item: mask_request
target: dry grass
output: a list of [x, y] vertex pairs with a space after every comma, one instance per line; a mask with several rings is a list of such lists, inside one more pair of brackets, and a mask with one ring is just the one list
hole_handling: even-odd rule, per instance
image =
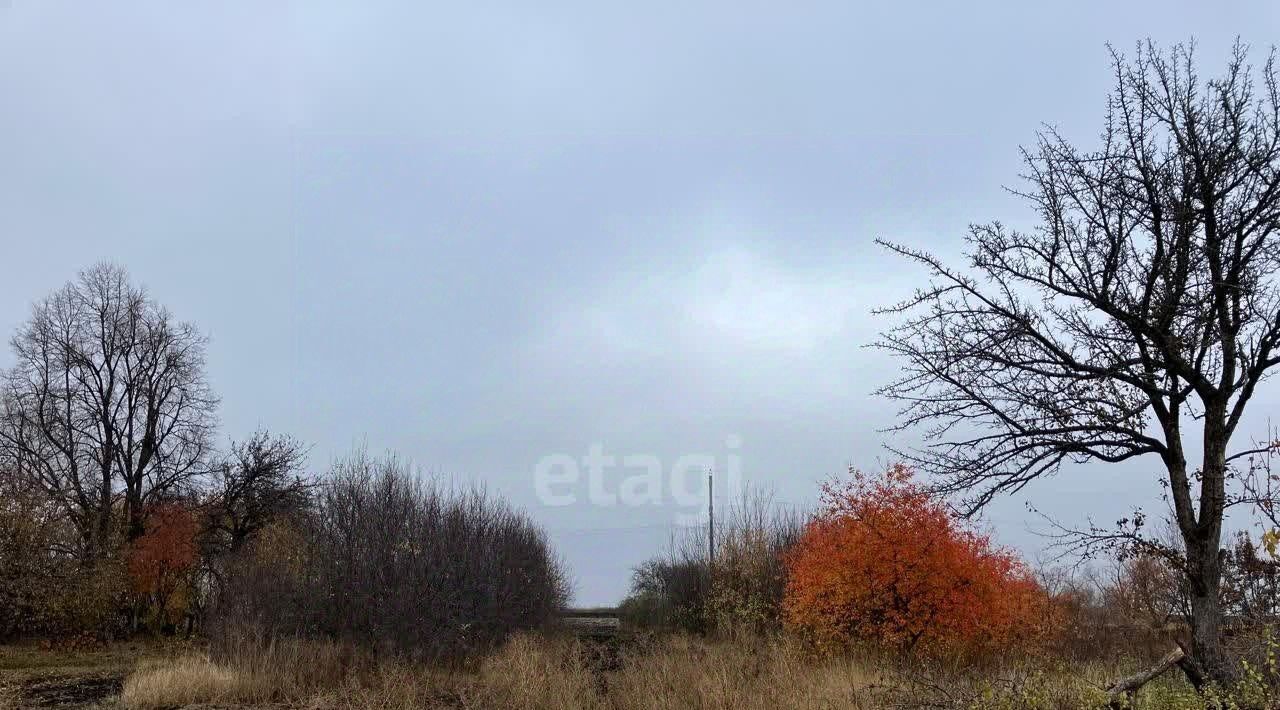
[[270, 696], [269, 690], [261, 686], [253, 674], [239, 673], [228, 668], [218, 666], [205, 658], [192, 656], [142, 667], [128, 678], [120, 700], [130, 708], [154, 708], [180, 706], [204, 702], [218, 702], [229, 700], [250, 702]]
[[629, 658], [611, 680], [605, 707], [621, 710], [660, 710], [680, 708], [718, 709], [743, 708], [873, 708], [872, 687], [883, 680], [864, 663], [850, 658], [818, 659], [794, 642], [779, 640], [749, 644], [740, 642], [712, 644], [685, 637], [676, 637], [664, 642], [659, 649]]
[[[469, 669], [444, 671], [387, 662], [379, 663], [332, 644], [294, 643], [241, 647], [223, 663], [200, 654], [144, 664], [125, 681], [120, 703], [129, 710], [211, 705], [249, 707], [279, 704], [310, 710], [405, 710], [424, 708], [475, 710], [726, 710], [950, 707], [954, 708], [1064, 710], [1101, 706], [1105, 699], [1100, 688], [1128, 667], [1051, 668], [1042, 663], [1011, 663], [981, 671], [963, 668], [911, 667], [872, 656], [817, 657], [798, 642], [784, 638], [713, 641], [681, 636], [619, 648], [580, 642], [570, 637], [518, 636], [500, 650]], [[1182, 682], [1169, 676], [1141, 698], [1136, 708], [1185, 707], [1159, 701]]]
[[253, 704], [287, 702], [315, 710], [405, 710], [416, 708], [563, 710], [637, 710], [872, 707], [869, 688], [876, 677], [849, 659], [817, 662], [797, 645], [785, 642], [716, 644], [681, 636], [615, 657], [616, 650], [563, 637], [519, 636], [471, 670], [448, 673], [387, 663], [371, 665], [350, 662], [347, 652], [322, 644], [277, 644], [219, 664], [207, 656], [190, 656], [159, 663], [147, 663], [126, 680], [120, 702], [130, 710], [148, 710], [198, 704]]
[[80, 710], [118, 708], [117, 700], [122, 680], [139, 666], [140, 659], [181, 657], [190, 654], [194, 647], [180, 642], [123, 642], [92, 649], [73, 649], [45, 648], [33, 643], [0, 646], [0, 710], [28, 710], [34, 707], [64, 708]]
[[459, 700], [464, 708], [525, 708], [529, 710], [548, 708], [563, 708], [567, 710], [591, 710], [601, 707], [596, 673], [592, 669], [590, 648], [570, 638], [541, 638], [530, 634], [515, 638], [497, 653], [484, 661], [478, 672], [460, 684]]
[[336, 644], [305, 642], [284, 642], [260, 644], [242, 640], [221, 651], [219, 659], [212, 658], [208, 653], [194, 653], [163, 661], [144, 662], [125, 680], [120, 701], [128, 708], [161, 708], [203, 703], [259, 704], [306, 699], [333, 688], [368, 686], [372, 677], [391, 670], [390, 666], [381, 669], [366, 655]]
[[130, 710], [149, 710], [197, 705], [266, 707], [280, 704], [317, 710], [364, 708], [386, 710], [406, 710], [417, 708], [451, 707], [447, 697], [441, 696], [429, 673], [417, 673], [389, 666], [366, 676], [337, 679], [330, 685], [308, 685], [297, 682], [298, 673], [290, 669], [258, 669], [232, 668], [212, 661], [207, 656], [185, 658], [148, 668], [143, 668], [127, 679], [120, 697], [120, 704]]

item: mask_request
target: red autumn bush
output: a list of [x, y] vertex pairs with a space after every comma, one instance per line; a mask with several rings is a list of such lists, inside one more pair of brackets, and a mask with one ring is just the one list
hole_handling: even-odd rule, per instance
[[974, 530], [913, 479], [912, 469], [899, 464], [874, 477], [852, 470], [852, 480], [824, 484], [821, 509], [787, 557], [788, 580], [783, 610], [786, 621], [828, 648], [868, 641], [902, 651], [979, 654], [1029, 639], [1041, 630], [1048, 607], [1046, 596], [1024, 563], [1013, 552], [993, 545], [989, 537]]
[[197, 560], [197, 521], [191, 511], [179, 504], [162, 504], [152, 509], [147, 516], [144, 534], [132, 543], [128, 558], [128, 571], [134, 590], [149, 608], [146, 613], [161, 625], [174, 623], [181, 618], [189, 605], [191, 572]]

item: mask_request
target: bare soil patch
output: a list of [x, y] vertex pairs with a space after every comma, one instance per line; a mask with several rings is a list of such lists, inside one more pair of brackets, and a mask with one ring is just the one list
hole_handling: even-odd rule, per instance
[[122, 642], [88, 650], [63, 650], [27, 643], [0, 646], [0, 710], [35, 710], [49, 708], [72, 710], [116, 710], [124, 679], [145, 659], [171, 656], [193, 648], [184, 642], [152, 642]]

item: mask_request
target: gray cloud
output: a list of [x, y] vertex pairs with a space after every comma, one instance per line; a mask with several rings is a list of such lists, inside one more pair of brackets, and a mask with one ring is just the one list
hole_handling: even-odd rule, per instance
[[[1048, 9], [1002, 2], [862, 8], [846, 4], [649, 3], [644, 5], [479, 3], [449, 10], [416, 5], [232, 4], [99, 6], [11, 0], [0, 11], [0, 233], [4, 235], [0, 328], [11, 333], [33, 301], [99, 258], [121, 261], [164, 302], [211, 333], [210, 374], [223, 396], [223, 430], [238, 437], [261, 423], [313, 442], [316, 469], [357, 440], [402, 451], [429, 470], [484, 483], [532, 509], [555, 533], [578, 577], [581, 602], [612, 602], [625, 590], [627, 571], [667, 538], [673, 508], [542, 508], [533, 494], [532, 467], [549, 453], [583, 454], [596, 441], [615, 453], [650, 453], [668, 461], [694, 450], [724, 455], [725, 436], [741, 435], [744, 475], [797, 505], [813, 500], [816, 481], [850, 463], [875, 466], [892, 412], [869, 394], [894, 368], [866, 345], [880, 326], [867, 312], [908, 292], [921, 275], [870, 246], [878, 235], [957, 255], [969, 221], [1026, 219], [1025, 210], [999, 188], [1017, 179], [1017, 149], [1046, 120], [1085, 142], [1096, 134], [1109, 81], [1104, 43], [1197, 38], [1210, 67], [1237, 33], [1260, 45], [1275, 38], [1280, 22], [1271, 3], [1079, 4]], [[1155, 475], [1136, 467], [1065, 471], [1027, 495], [1060, 516], [1115, 518], [1136, 500], [1155, 505]], [[1035, 551], [1020, 500], [1005, 500], [990, 515], [1001, 540]]]

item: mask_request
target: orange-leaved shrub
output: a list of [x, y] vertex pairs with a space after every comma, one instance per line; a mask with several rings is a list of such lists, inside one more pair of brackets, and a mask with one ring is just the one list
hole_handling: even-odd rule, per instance
[[874, 643], [894, 650], [939, 654], [978, 655], [1032, 639], [1044, 628], [1048, 599], [1026, 565], [1011, 551], [993, 545], [989, 537], [975, 530], [913, 478], [912, 469], [898, 463], [877, 476], [851, 470], [850, 480], [829, 482], [822, 487], [822, 506], [786, 558], [788, 579], [784, 603], [785, 620], [823, 646], [834, 649], [857, 643]]
[[160, 627], [178, 622], [186, 613], [190, 604], [191, 586], [191, 573], [197, 562], [197, 522], [191, 510], [177, 503], [164, 503], [152, 507], [146, 520], [144, 534], [132, 543], [128, 557], [128, 570], [134, 591], [144, 604], [145, 612], [152, 624]]

